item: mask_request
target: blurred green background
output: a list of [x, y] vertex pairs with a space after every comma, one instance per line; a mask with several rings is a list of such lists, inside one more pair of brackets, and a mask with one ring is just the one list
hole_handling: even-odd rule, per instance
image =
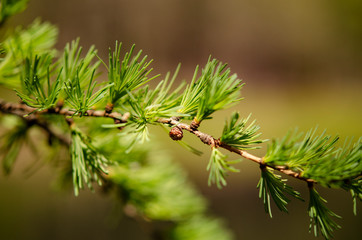
[[[282, 137], [290, 128], [297, 127], [305, 131], [318, 125], [320, 129], [326, 128], [330, 134], [339, 134], [343, 139], [348, 136], [358, 137], [362, 135], [361, 121], [362, 117], [362, 1], [352, 0], [257, 1], [247, 0], [154, 0], [150, 1], [124, 0], [52, 0], [32, 0], [25, 12], [10, 19], [6, 26], [27, 25], [38, 17], [57, 25], [61, 31], [57, 48], [62, 49], [66, 43], [78, 37], [85, 49], [94, 43], [101, 57], [106, 58], [109, 47], [113, 47], [116, 40], [122, 41], [127, 50], [133, 43], [154, 61], [155, 74], [174, 70], [178, 63], [183, 63], [178, 80], [190, 80], [196, 65], [204, 65], [210, 54], [229, 65], [246, 84], [241, 92], [246, 99], [232, 109], [223, 111], [201, 126], [201, 130], [216, 136], [220, 136], [225, 118], [234, 110], [238, 110], [245, 117], [250, 113], [258, 120], [265, 138]], [[23, 173], [28, 163], [34, 161], [25, 149], [19, 158], [14, 172], [9, 176], [0, 175], [0, 230], [2, 239], [148, 239], [147, 230], [134, 221], [125, 218], [115, 221], [112, 199], [101, 194], [94, 194], [84, 190], [77, 199], [69, 192], [56, 192], [52, 186], [55, 176], [53, 167], [44, 166], [30, 177]], [[171, 155], [187, 170], [191, 179], [210, 202], [210, 209], [213, 214], [224, 218], [227, 226], [234, 231], [237, 239], [263, 239], [296, 240], [315, 239], [308, 231], [307, 203], [292, 201], [289, 207], [290, 214], [282, 214], [274, 207], [274, 216], [272, 220], [264, 211], [256, 186], [259, 176], [258, 166], [245, 160], [238, 165], [242, 172], [230, 175], [227, 188], [220, 190], [214, 187], [207, 187], [207, 176], [206, 167], [209, 155], [209, 149], [192, 136], [185, 136], [186, 140], [205, 153], [200, 157], [187, 152], [168, 138], [167, 134], [158, 128], [152, 128], [156, 140], [167, 146]], [[358, 205], [359, 215], [352, 215], [352, 203], [349, 193], [340, 190], [318, 189], [329, 201], [327, 205], [344, 219], [337, 221], [343, 228], [335, 233], [335, 239], [362, 239], [362, 207]], [[308, 199], [305, 184], [289, 179], [291, 183]], [[254, 153], [263, 156], [266, 147]]]

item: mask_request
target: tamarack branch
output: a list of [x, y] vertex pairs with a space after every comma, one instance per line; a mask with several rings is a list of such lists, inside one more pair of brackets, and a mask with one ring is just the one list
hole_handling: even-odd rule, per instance
[[[266, 141], [260, 139], [259, 126], [254, 122], [248, 123], [250, 117], [240, 118], [239, 113], [233, 113], [225, 123], [221, 136], [217, 138], [198, 130], [202, 122], [212, 118], [213, 113], [230, 107], [242, 99], [240, 91], [244, 84], [224, 63], [210, 57], [202, 69], [196, 68], [191, 82], [183, 84], [171, 91], [181, 65], [178, 65], [173, 75], [168, 72], [153, 90], [147, 83], [160, 75], [150, 76], [152, 69], [146, 55], [142, 57], [142, 51], [134, 53], [135, 45], [121, 58], [121, 44], [116, 41], [114, 50], [109, 49], [108, 61], [103, 61], [98, 55], [94, 45], [83, 55], [78, 39], [67, 44], [58, 58], [53, 53], [58, 31], [53, 25], [36, 21], [26, 29], [16, 29], [16, 37], [10, 35], [1, 43], [0, 76], [0, 85], [15, 91], [22, 103], [13, 103], [0, 99], [0, 113], [18, 116], [23, 120], [6, 132], [2, 139], [1, 154], [5, 155], [3, 162], [5, 173], [10, 172], [28, 130], [33, 125], [40, 127], [48, 135], [49, 145], [54, 138], [69, 150], [70, 156], [66, 175], [72, 179], [75, 196], [86, 184], [91, 190], [93, 183], [115, 185], [119, 187], [121, 200], [136, 207], [130, 216], [141, 215], [146, 219], [168, 220], [187, 229], [199, 229], [201, 221], [207, 231], [214, 229], [226, 239], [231, 239], [219, 224], [204, 215], [205, 202], [186, 182], [182, 174], [167, 162], [155, 162], [138, 159], [132, 165], [125, 159], [118, 159], [132, 152], [135, 144], [148, 141], [148, 125], [155, 124], [170, 127], [169, 136], [174, 141], [182, 140], [184, 131], [194, 134], [203, 143], [211, 147], [211, 155], [207, 168], [209, 172], [209, 185], [216, 184], [219, 189], [226, 185], [226, 177], [229, 172], [239, 172], [233, 165], [239, 160], [231, 161], [218, 149], [224, 149], [259, 164], [261, 176], [257, 187], [266, 212], [272, 217], [271, 204], [272, 199], [279, 210], [286, 212], [290, 196], [302, 200], [300, 194], [287, 184], [281, 176], [275, 174], [275, 170], [307, 183], [310, 197], [308, 209], [311, 228], [316, 236], [320, 233], [327, 239], [333, 238], [332, 232], [340, 227], [332, 218], [338, 216], [326, 207], [326, 202], [316, 190], [316, 186], [341, 188], [351, 193], [356, 215], [356, 201], [362, 199], [362, 137], [355, 142], [349, 141], [342, 147], [335, 146], [339, 138], [322, 133], [318, 135], [313, 129], [304, 135], [297, 131], [290, 132], [281, 139], [273, 139], [269, 142], [265, 156], [259, 157], [248, 152]], [[25, 9], [26, 1], [18, 1], [20, 8], [12, 8], [13, 1], [4, 1], [0, 14], [16, 12]], [[108, 79], [98, 86], [95, 81], [101, 63], [107, 69]], [[117, 128], [133, 136], [102, 136], [109, 133], [101, 128]], [[82, 126], [88, 123], [84, 118], [92, 118], [95, 123], [104, 118], [102, 125]], [[33, 35], [37, 37], [30, 47], [23, 42]], [[160, 198], [160, 211], [155, 215], [154, 202]], [[61, 117], [52, 119], [54, 115], [63, 117], [66, 124], [55, 127]], [[179, 205], [174, 204], [174, 195], [183, 197]], [[0, 26], [7, 20], [7, 16], [0, 16]], [[103, 142], [94, 144], [93, 138], [103, 138]], [[83, 123], [74, 121], [75, 118], [84, 119]], [[114, 124], [103, 124], [110, 118]], [[193, 215], [193, 220], [183, 221]], [[191, 120], [190, 125], [181, 121]], [[62, 130], [71, 134], [58, 133]], [[164, 206], [166, 201], [171, 206]], [[212, 231], [209, 236], [216, 236]]]
[[[293, 171], [288, 169], [282, 166], [270, 166], [264, 163], [262, 158], [258, 157], [247, 152], [228, 145], [215, 138], [208, 134], [195, 129], [190, 127], [190, 125], [183, 123], [181, 123], [173, 118], [166, 119], [162, 118], [157, 120], [158, 123], [176, 126], [181, 129], [185, 130], [193, 134], [199, 138], [204, 144], [209, 145], [213, 147], [220, 147], [237, 154], [245, 158], [261, 165], [269, 167], [273, 169], [281, 172], [289, 176], [308, 182], [315, 182], [315, 180], [302, 177], [299, 173]], [[30, 107], [24, 104], [9, 103], [5, 101], [0, 99], [0, 108], [1, 112], [16, 115], [23, 118], [28, 119], [37, 119], [36, 115], [37, 116], [44, 114], [55, 114], [62, 115], [68, 117], [74, 117], [75, 112], [70, 110], [58, 108], [52, 109], [48, 109], [43, 111], [37, 112], [35, 108]], [[87, 110], [81, 117], [102, 117], [114, 119], [115, 123], [126, 123], [129, 117], [129, 113], [122, 114], [117, 112], [113, 112], [109, 113], [105, 110]], [[63, 136], [56, 135], [56, 137], [64, 143], [69, 145], [69, 141], [65, 140]], [[37, 125], [43, 126], [38, 123]]]

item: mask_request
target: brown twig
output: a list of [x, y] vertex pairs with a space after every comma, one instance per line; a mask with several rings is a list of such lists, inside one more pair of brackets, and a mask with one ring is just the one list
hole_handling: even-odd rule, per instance
[[66, 137], [54, 131], [49, 125], [46, 121], [43, 121], [34, 115], [30, 115], [26, 116], [25, 115], [33, 111], [35, 111], [34, 110], [27, 106], [23, 104], [17, 104], [7, 103], [2, 100], [0, 100], [0, 111], [6, 113], [12, 114], [22, 118], [27, 121], [27, 122], [38, 126], [44, 130], [48, 135], [49, 136], [49, 140], [53, 138], [58, 139], [60, 143], [68, 147], [70, 146], [70, 140]]
[[[0, 99], [0, 110], [1, 112], [13, 114], [24, 117], [26, 115], [32, 113], [36, 115], [39, 114], [56, 114], [71, 117], [76, 115], [76, 112], [68, 109], [54, 108], [56, 109], [48, 109], [41, 111], [35, 111], [38, 109], [34, 108], [33, 108], [21, 103], [10, 103]], [[111, 118], [114, 120], [121, 120], [121, 122], [127, 122], [129, 115], [128, 113], [123, 114], [116, 112], [107, 113], [106, 111], [98, 110], [88, 110], [81, 116], [100, 117], [106, 117]]]
[[315, 180], [303, 177], [301, 174], [290, 169], [286, 169], [285, 166], [279, 166], [269, 165], [263, 161], [264, 159], [251, 154], [246, 151], [236, 148], [222, 142], [218, 139], [216, 139], [212, 136], [195, 129], [186, 124], [178, 122], [174, 119], [165, 119], [161, 118], [163, 119], [158, 119], [158, 122], [164, 124], [168, 124], [176, 126], [189, 132], [194, 134], [199, 137], [202, 142], [213, 147], [220, 147], [237, 154], [241, 156], [246, 159], [250, 160], [259, 164], [273, 169], [283, 173], [287, 175], [304, 181], [313, 183]]
[[[193, 134], [197, 136], [203, 143], [211, 146], [212, 147], [220, 147], [237, 154], [244, 158], [245, 158], [261, 165], [265, 166], [283, 173], [287, 175], [307, 182], [312, 183], [316, 182], [315, 180], [303, 177], [299, 172], [296, 172], [290, 169], [286, 169], [285, 166], [276, 166], [265, 163], [263, 158], [258, 157], [247, 152], [231, 146], [222, 142], [218, 139], [216, 139], [210, 135], [202, 132], [189, 125], [184, 123], [180, 123], [177, 118], [159, 118], [157, 121], [158, 123], [171, 125], [176, 126]], [[6, 113], [12, 114], [24, 117], [24, 115], [34, 112], [34, 114], [57, 114], [67, 116], [74, 116], [75, 112], [71, 110], [65, 109], [48, 109], [43, 111], [35, 112], [36, 109], [28, 106], [24, 104], [8, 103], [0, 99], [0, 111]], [[115, 122], [122, 123], [126, 123], [129, 117], [129, 113], [122, 114], [117, 112], [104, 111], [98, 110], [88, 110], [81, 116], [88, 117], [101, 117], [112, 118]], [[45, 126], [44, 128], [47, 132], [48, 131]]]

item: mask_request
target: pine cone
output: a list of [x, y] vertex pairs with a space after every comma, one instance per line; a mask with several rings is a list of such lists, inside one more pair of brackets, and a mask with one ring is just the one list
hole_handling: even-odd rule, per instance
[[183, 137], [183, 132], [181, 128], [177, 126], [174, 127], [170, 130], [169, 135], [171, 138], [172, 139], [176, 141], [178, 141], [182, 139]]

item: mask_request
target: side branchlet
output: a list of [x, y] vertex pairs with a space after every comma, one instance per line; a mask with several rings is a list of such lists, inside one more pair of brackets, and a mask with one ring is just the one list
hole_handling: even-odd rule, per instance
[[[61, 70], [56, 78], [52, 84], [50, 70], [51, 58], [47, 55], [43, 56], [37, 56], [33, 59], [25, 58], [24, 70], [22, 76], [23, 93], [15, 89], [17, 94], [27, 105], [37, 109], [37, 111], [41, 111], [47, 109], [53, 108], [57, 103], [62, 87], [62, 82], [60, 78]], [[47, 73], [43, 76], [42, 69], [47, 68]]]
[[253, 146], [267, 141], [258, 139], [262, 133], [257, 133], [260, 128], [259, 126], [255, 125], [255, 120], [247, 126], [247, 123], [250, 118], [250, 114], [246, 119], [239, 119], [239, 113], [234, 112], [231, 117], [230, 122], [226, 122], [222, 134], [220, 138], [220, 142], [236, 148], [242, 150], [259, 148], [259, 146]]
[[113, 52], [109, 48], [109, 62], [107, 67], [108, 73], [108, 81], [113, 84], [109, 91], [109, 101], [112, 105], [116, 105], [121, 98], [128, 94], [128, 92], [132, 92], [158, 76], [148, 77], [152, 70], [153, 69], [149, 67], [153, 60], [147, 61], [147, 56], [141, 57], [142, 53], [141, 49], [136, 55], [133, 55], [135, 45], [132, 46], [129, 52], [126, 53], [122, 61], [121, 60], [121, 45], [117, 41]]
[[205, 88], [200, 98], [195, 118], [195, 122], [199, 123], [205, 119], [209, 118], [211, 114], [218, 110], [225, 109], [231, 106], [241, 99], [240, 94], [240, 90], [243, 85], [241, 80], [237, 78], [237, 74], [231, 74], [230, 68], [227, 68], [227, 64], [223, 64], [215, 59], [210, 58], [202, 71], [201, 76], [201, 82], [205, 81]]
[[71, 125], [71, 141], [70, 151], [71, 155], [72, 165], [74, 192], [76, 196], [79, 194], [79, 190], [83, 188], [85, 184], [92, 190], [92, 183], [95, 182], [102, 186], [102, 181], [103, 175], [108, 173], [107, 169], [108, 161], [103, 155], [99, 153], [92, 143], [91, 139], [85, 135], [77, 128], [73, 125]]
[[211, 155], [207, 169], [209, 172], [208, 185], [211, 186], [211, 184], [216, 184], [216, 186], [220, 189], [224, 186], [228, 185], [227, 184], [226, 179], [225, 179], [229, 171], [230, 172], [238, 172], [240, 171], [232, 166], [232, 165], [236, 163], [240, 162], [240, 160], [236, 160], [230, 161], [226, 160], [227, 156], [223, 154], [215, 147], [214, 148], [213, 146]]
[[310, 199], [308, 209], [310, 220], [310, 225], [309, 229], [311, 233], [312, 228], [315, 236], [318, 236], [319, 232], [322, 234], [325, 239], [329, 239], [333, 237], [332, 232], [341, 227], [336, 223], [335, 223], [332, 217], [341, 218], [339, 216], [326, 207], [325, 203], [328, 202], [322, 198], [316, 190], [313, 184], [309, 184], [309, 189]]
[[265, 210], [272, 218], [271, 203], [271, 199], [272, 199], [280, 211], [288, 212], [287, 205], [290, 201], [287, 197], [286, 194], [294, 197], [300, 200], [303, 200], [300, 195], [300, 193], [296, 191], [290, 186], [285, 183], [287, 179], [282, 179], [281, 176], [274, 174], [272, 170], [267, 168], [266, 166], [261, 165], [261, 177], [257, 186], [259, 190], [259, 196], [263, 201]]

